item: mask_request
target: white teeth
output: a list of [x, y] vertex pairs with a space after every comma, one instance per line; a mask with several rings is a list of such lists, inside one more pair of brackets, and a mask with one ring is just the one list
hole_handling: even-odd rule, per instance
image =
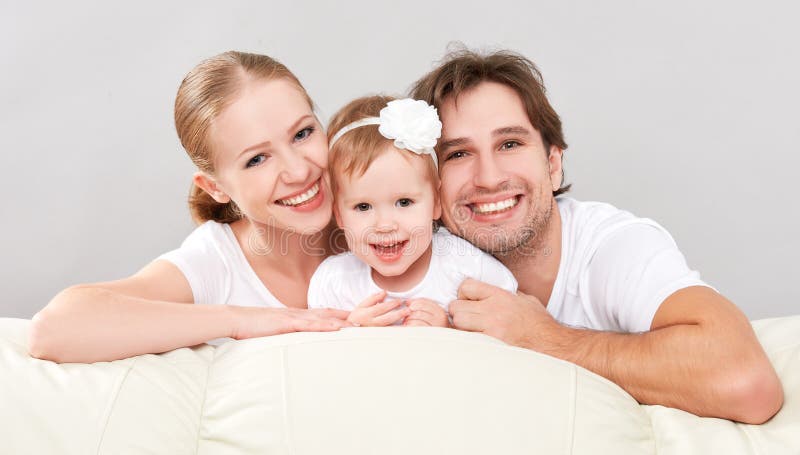
[[393, 247], [398, 245], [402, 243], [401, 241], [390, 244], [375, 244], [376, 247], [387, 248]]
[[473, 211], [477, 213], [484, 214], [489, 213], [496, 212], [508, 209], [516, 205], [518, 201], [516, 197], [512, 197], [505, 200], [491, 203], [475, 204], [473, 206]]
[[283, 205], [292, 206], [298, 205], [309, 200], [316, 195], [319, 191], [319, 183], [315, 183], [309, 190], [297, 196], [290, 198], [277, 201]]

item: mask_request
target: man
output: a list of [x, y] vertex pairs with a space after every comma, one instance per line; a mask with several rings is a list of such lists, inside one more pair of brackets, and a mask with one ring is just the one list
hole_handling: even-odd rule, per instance
[[619, 384], [641, 403], [676, 407], [701, 416], [711, 416], [758, 424], [769, 420], [780, 408], [784, 399], [781, 384], [745, 316], [729, 301], [700, 280], [698, 274], [690, 270], [670, 235], [654, 221], [641, 219], [606, 204], [581, 202], [558, 196], [570, 188], [563, 183], [562, 155], [566, 147], [559, 118], [546, 99], [540, 73], [529, 59], [507, 51], [484, 55], [464, 50], [447, 56], [444, 63], [414, 84], [411, 96], [437, 106], [443, 123], [443, 133], [437, 149], [440, 165], [443, 222], [450, 230], [496, 256], [516, 275], [521, 293], [515, 295], [475, 280], [465, 280], [449, 310], [456, 328], [486, 333], [513, 345], [524, 347], [578, 364]]

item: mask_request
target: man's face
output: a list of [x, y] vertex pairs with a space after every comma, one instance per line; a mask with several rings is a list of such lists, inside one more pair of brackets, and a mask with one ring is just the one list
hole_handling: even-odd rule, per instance
[[521, 99], [513, 89], [505, 85], [492, 82], [483, 82], [466, 92], [461, 93], [457, 100], [452, 97], [446, 99], [439, 110], [443, 126], [439, 152], [443, 221], [447, 228], [484, 250], [496, 254], [504, 254], [522, 246], [538, 246], [542, 242], [554, 205], [552, 192], [561, 185], [561, 150], [552, 146], [549, 159], [539, 132], [531, 124]]

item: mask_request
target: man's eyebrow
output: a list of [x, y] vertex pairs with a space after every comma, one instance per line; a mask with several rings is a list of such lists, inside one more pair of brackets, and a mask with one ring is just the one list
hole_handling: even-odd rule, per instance
[[470, 142], [468, 138], [463, 137], [459, 138], [448, 139], [440, 142], [437, 148], [442, 149], [446, 149], [448, 148], [462, 146]]
[[499, 136], [511, 134], [524, 135], [529, 135], [532, 133], [529, 129], [522, 126], [511, 126], [507, 127], [504, 127], [496, 129], [492, 132], [492, 136]]
[[[506, 127], [502, 127], [494, 130], [490, 133], [494, 136], [513, 135], [528, 135], [532, 134], [530, 130], [522, 126], [510, 126]], [[447, 139], [440, 142], [437, 148], [441, 150], [447, 149], [453, 147], [459, 147], [467, 144], [471, 141], [465, 137], [458, 137], [460, 138]]]
[[[287, 134], [293, 135], [293, 134], [300, 124], [309, 119], [313, 118], [311, 114], [306, 114], [297, 119], [287, 130]], [[271, 141], [265, 141], [260, 143], [250, 146], [243, 150], [237, 157], [237, 159], [243, 155], [247, 153], [256, 149], [268, 147], [271, 145]]]

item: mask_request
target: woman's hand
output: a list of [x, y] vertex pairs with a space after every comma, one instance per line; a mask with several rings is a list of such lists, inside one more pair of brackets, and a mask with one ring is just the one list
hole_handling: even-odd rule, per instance
[[403, 326], [423, 326], [446, 327], [450, 327], [449, 320], [444, 308], [434, 301], [424, 298], [413, 299], [408, 301], [408, 307], [410, 310], [410, 314], [404, 321]]
[[403, 304], [404, 300], [393, 300], [383, 301], [387, 294], [384, 290], [368, 297], [353, 310], [347, 318], [347, 321], [356, 326], [389, 326], [401, 321], [410, 314], [410, 310], [406, 307], [398, 308]]
[[286, 308], [265, 308], [230, 306], [234, 316], [234, 329], [230, 337], [238, 340], [287, 333], [293, 332], [310, 331], [322, 332], [327, 331], [334, 331], [353, 325], [347, 322], [348, 311], [333, 309], [308, 309]]

